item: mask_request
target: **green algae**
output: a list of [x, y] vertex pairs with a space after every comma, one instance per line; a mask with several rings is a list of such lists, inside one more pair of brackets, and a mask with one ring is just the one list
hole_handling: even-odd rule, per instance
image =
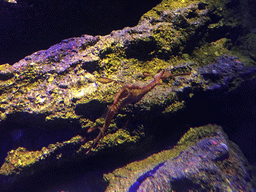
[[117, 52], [118, 53], [114, 52], [116, 53], [105, 54], [107, 55], [100, 61], [100, 65], [103, 67], [104, 71], [104, 72], [106, 75], [113, 74], [113, 73], [118, 71], [120, 67], [120, 63], [125, 59], [124, 55], [121, 54]]
[[122, 168], [117, 169], [111, 173], [105, 174], [104, 175], [104, 180], [109, 183], [108, 187], [107, 187], [106, 191], [115, 191], [117, 186], [120, 187], [125, 187], [123, 188], [119, 188], [119, 190], [127, 191], [127, 190], [131, 184], [135, 182], [135, 180], [128, 179], [131, 178], [135, 175], [139, 177], [142, 174], [148, 170], [152, 169], [153, 167], [158, 165], [158, 164], [178, 155], [180, 151], [177, 150], [170, 153], [170, 151], [163, 151], [157, 154], [155, 154], [145, 159], [140, 161], [136, 161]]
[[228, 0], [164, 0], [155, 7], [146, 13], [142, 16], [140, 21], [146, 18], [152, 18], [152, 17], [156, 18], [160, 18], [160, 13], [165, 10], [167, 10], [179, 8], [186, 7], [191, 4], [194, 3], [200, 3], [198, 2], [206, 3], [210, 6], [221, 7], [225, 7], [225, 4], [230, 1]]
[[180, 145], [187, 145], [191, 146], [191, 145], [196, 143], [203, 138], [208, 137], [210, 137], [215, 136], [218, 131], [222, 131], [222, 128], [220, 126], [212, 125], [208, 125], [204, 126], [195, 128], [190, 128], [190, 130], [186, 133], [183, 136], [177, 144]]
[[86, 95], [78, 101], [77, 100], [76, 104], [84, 104], [90, 102], [92, 99], [97, 100], [102, 103], [112, 103], [114, 100], [115, 96], [118, 91], [118, 90], [121, 86], [117, 84], [111, 83], [106, 85], [98, 83], [97, 88], [95, 91], [90, 93]]
[[156, 18], [160, 18], [160, 13], [165, 10], [179, 8], [188, 6], [189, 4], [198, 2], [200, 1], [188, 0], [190, 1], [184, 0], [163, 0], [162, 2], [152, 9], [146, 13], [141, 17], [141, 20], [145, 18], [149, 18], [153, 17]]
[[232, 52], [228, 50], [227, 46], [226, 45], [228, 41], [228, 39], [227, 38], [224, 38], [220, 39], [211, 43], [206, 43], [199, 48], [194, 51], [193, 50], [192, 56], [195, 61], [201, 66], [211, 63], [212, 63], [220, 56], [226, 54], [232, 55]]
[[[181, 152], [189, 147], [194, 145], [204, 138], [209, 137], [213, 137], [220, 134], [221, 131], [228, 142], [229, 153], [229, 157], [222, 161], [218, 161], [214, 164], [221, 170], [221, 172], [227, 175], [236, 175], [242, 179], [247, 174], [240, 164], [246, 164], [246, 160], [237, 145], [230, 141], [228, 139], [226, 135], [220, 126], [212, 125], [208, 125], [200, 127], [192, 128], [180, 139], [176, 146], [169, 150], [162, 151], [158, 153], [149, 156], [144, 159], [133, 162], [129, 164], [122, 168], [119, 168], [110, 173], [104, 174], [104, 178], [109, 184], [106, 191], [113, 191], [117, 190], [124, 191], [128, 191], [129, 187], [137, 181], [135, 180], [146, 172], [152, 170], [156, 166], [165, 161], [170, 160], [178, 156]], [[232, 190], [230, 187], [230, 182], [227, 178], [223, 178], [222, 187], [228, 191]], [[211, 177], [214, 178], [215, 176], [211, 174], [207, 174], [200, 172], [200, 178], [207, 181], [212, 180]], [[201, 186], [202, 188], [209, 189], [214, 189], [214, 185], [215, 184], [211, 183], [206, 186]]]
[[[108, 187], [107, 187], [106, 191], [111, 191], [120, 190], [127, 191], [130, 186], [135, 182], [137, 178], [146, 172], [153, 169], [153, 168], [161, 163], [174, 158], [178, 156], [181, 152], [189, 147], [194, 145], [200, 140], [206, 137], [210, 137], [215, 135], [223, 129], [219, 126], [213, 125], [208, 125], [204, 126], [195, 128], [191, 128], [181, 139], [176, 146], [169, 150], [165, 150], [158, 153], [152, 155], [142, 160], [136, 161], [129, 164], [122, 168], [119, 168], [110, 173], [104, 174], [104, 180], [109, 183]], [[122, 189], [117, 187], [122, 186]]]
[[[211, 62], [219, 56], [225, 53], [230, 53], [224, 46], [225, 43], [215, 42], [201, 46], [200, 48], [192, 53], [192, 57], [186, 53], [182, 54], [183, 45], [180, 41], [185, 41], [185, 31], [181, 29], [177, 30], [173, 29], [171, 24], [161, 25], [157, 28], [153, 30], [152, 38], [147, 37], [134, 40], [135, 44], [139, 42], [155, 42], [158, 50], [153, 50], [153, 53], [148, 54], [153, 57], [146, 61], [141, 61], [137, 59], [131, 58], [128, 59], [123, 47], [123, 45], [116, 43], [113, 38], [106, 38], [101, 44], [99, 65], [102, 69], [98, 72], [94, 72], [96, 76], [103, 72], [110, 78], [116, 78], [116, 73], [123, 68], [122, 63], [128, 63], [131, 65], [131, 69], [125, 71], [126, 76], [130, 76], [129, 82], [134, 82], [134, 74], [141, 72], [151, 72], [149, 73], [154, 74], [160, 69], [164, 68], [170, 64], [174, 65], [183, 61], [194, 60], [201, 64], [206, 64]], [[88, 87], [83, 83], [78, 82], [79, 86], [72, 86], [70, 89], [74, 99], [80, 100], [78, 104], [90, 101], [93, 97], [102, 102], [107, 103], [111, 103], [114, 99], [115, 94], [117, 93], [118, 85], [114, 85], [103, 87], [98, 86], [99, 91], [97, 93], [95, 86]], [[40, 84], [45, 79], [47, 79], [48, 83], [53, 83], [53, 81], [62, 79], [63, 75], [56, 76], [56, 74], [52, 74], [50, 73], [43, 75], [40, 68], [37, 64], [32, 62], [22, 73], [16, 76], [16, 80], [22, 84], [16, 86], [20, 88], [26, 86], [30, 87], [26, 90], [29, 91]], [[187, 5], [199, 1], [173, 0], [164, 1], [150, 11], [158, 16], [162, 9], [163, 10], [187, 6]], [[51, 108], [51, 106], [43, 106], [48, 102], [42, 96], [38, 95], [35, 102], [36, 107], [44, 110], [41, 111], [45, 112]], [[57, 110], [62, 110], [63, 114], [52, 115], [47, 117], [47, 120], [56, 118], [57, 117], [64, 117], [71, 118], [75, 114], [65, 112], [65, 106], [64, 108], [60, 106]], [[54, 98], [52, 103], [58, 102], [62, 98], [58, 97], [61, 93], [59, 88], [51, 89], [51, 96]], [[172, 55], [176, 50], [177, 49], [181, 57], [172, 56], [172, 58], [168, 61], [158, 58], [159, 55], [164, 54]], [[211, 6], [221, 7], [227, 1], [201, 1], [207, 3]], [[213, 29], [224, 25], [222, 19], [219, 23], [210, 25], [208, 29]], [[63, 98], [65, 105], [72, 107], [71, 98]], [[27, 107], [23, 103], [18, 106], [19, 111]], [[148, 17], [149, 13], [146, 13], [142, 18]], [[13, 80], [6, 84], [13, 85]], [[96, 92], [91, 94], [87, 95], [91, 92]], [[29, 107], [32, 108], [31, 104]]]
[[136, 71], [145, 72], [149, 73], [153, 75], [157, 73], [159, 69], [164, 69], [171, 64], [167, 61], [162, 60], [158, 58], [152, 58], [152, 60], [146, 61], [142, 62], [144, 61], [138, 61], [132, 66]]
[[[76, 135], [78, 136], [73, 137], [69, 140], [62, 143], [57, 142], [56, 144], [49, 144], [48, 147], [44, 147], [39, 151], [29, 151], [25, 148], [24, 147], [20, 147], [15, 150], [13, 150], [9, 151], [7, 156], [5, 159], [5, 161], [0, 170], [0, 174], [3, 175], [19, 174], [23, 171], [27, 170], [30, 166], [31, 168], [30, 173], [26, 173], [30, 175], [34, 173], [38, 169], [37, 165], [43, 161], [47, 164], [47, 159], [51, 156], [56, 159], [56, 161], [60, 163], [66, 161], [67, 156], [65, 156], [65, 153], [69, 151], [63, 151], [63, 148], [67, 146], [68, 145], [70, 146], [79, 145], [80, 142], [82, 138], [80, 135]], [[62, 153], [58, 152], [62, 150]], [[53, 164], [57, 162], [52, 162]]]
[[[237, 46], [233, 46], [231, 50], [238, 56], [241, 61], [249, 66], [255, 66], [256, 62], [256, 37], [255, 33], [251, 33], [253, 32], [249, 33], [248, 33], [243, 36], [238, 37], [238, 42], [241, 43]], [[249, 58], [248, 56], [249, 54]]]
[[182, 102], [176, 101], [175, 102], [165, 108], [165, 110], [161, 113], [165, 114], [172, 113], [179, 111], [180, 111], [180, 110], [185, 108], [185, 101], [180, 101]]
[[158, 43], [156, 43], [159, 48], [159, 50], [157, 50], [157, 56], [158, 54], [161, 58], [161, 55], [172, 55], [177, 54], [178, 51], [181, 50], [182, 46], [182, 41], [185, 41], [184, 32], [182, 29], [178, 30], [175, 30], [173, 26], [174, 25], [168, 24], [161, 24], [163, 25], [159, 25], [155, 30], [154, 28], [153, 34], [154, 40]]
[[[131, 146], [138, 142], [144, 135], [143, 133], [132, 134], [130, 133], [126, 130], [122, 129], [118, 129], [115, 133], [110, 133], [106, 135], [106, 136], [102, 138], [97, 147], [92, 149], [92, 153], [97, 153], [106, 149], [116, 147], [126, 147]], [[80, 147], [80, 149], [76, 152], [79, 153], [83, 153], [92, 145], [93, 141], [89, 141]], [[116, 127], [115, 123], [109, 126], [111, 127], [112, 126]]]
[[[153, 31], [152, 38], [139, 39], [136, 43], [144, 40], [146, 43], [155, 42], [157, 49], [148, 53], [149, 59], [144, 61], [136, 58], [128, 58], [121, 45], [116, 46], [111, 39], [103, 45], [99, 62], [100, 70], [95, 72], [92, 76], [99, 77], [103, 73], [108, 77], [116, 80], [124, 80], [126, 84], [139, 83], [149, 80], [149, 78], [139, 79], [135, 76], [146, 71], [152, 74], [156, 74], [159, 69], [164, 69], [170, 65], [175, 66], [181, 62], [195, 61], [200, 65], [205, 65], [209, 63], [214, 62], [217, 57], [227, 53], [231, 55], [236, 52], [229, 50], [230, 39], [222, 38], [212, 42], [202, 42], [202, 45], [194, 50], [191, 54], [183, 53], [183, 42], [186, 35], [183, 30], [175, 30], [169, 25], [162, 25]], [[32, 98], [33, 104], [26, 104], [26, 101], [10, 100], [17, 107], [13, 108], [9, 107], [9, 114], [18, 111], [23, 111], [27, 107], [41, 113], [51, 113], [46, 116], [46, 121], [53, 121], [57, 119], [67, 119], [71, 121], [79, 118], [82, 128], [88, 128], [94, 125], [102, 126], [104, 123], [104, 118], [100, 118], [93, 122], [75, 114], [74, 109], [77, 104], [85, 104], [95, 99], [104, 104], [110, 104], [114, 101], [116, 93], [120, 90], [121, 86], [113, 83], [105, 85], [98, 83], [97, 89], [94, 85], [95, 79], [90, 77], [90, 85], [84, 80], [77, 81], [77, 85], [72, 85], [68, 88], [72, 95], [71, 99], [68, 97], [62, 98], [62, 93], [60, 88], [56, 87], [50, 91], [52, 99], [51, 105], [46, 105], [47, 102], [41, 93]], [[62, 80], [65, 74], [52, 74], [50, 73], [43, 76], [36, 64], [31, 64], [26, 71], [5, 81], [1, 82], [1, 86], [7, 87], [14, 93], [14, 97], [22, 98], [21, 95], [32, 91], [40, 85], [45, 79], [49, 85], [56, 81]], [[134, 144], [140, 140], [144, 135], [131, 136], [126, 130], [121, 129], [114, 133], [110, 133], [105, 136], [100, 143], [98, 148], [92, 150], [94, 153], [110, 147]], [[174, 152], [163, 152], [162, 157], [155, 157], [148, 160], [151, 165], [154, 158], [161, 159], [157, 162], [153, 163], [155, 165], [179, 154], [180, 150], [185, 149], [184, 145], [190, 145], [192, 140], [197, 140], [214, 132], [214, 127], [191, 129], [180, 141], [177, 145], [183, 145]], [[160, 12], [169, 8], [175, 8], [184, 7], [193, 2], [199, 1], [173, 0], [164, 0], [161, 4], [141, 17], [143, 18], [155, 16], [159, 18]], [[185, 107], [185, 101], [177, 101], [173, 102], [175, 96], [171, 95], [167, 97], [165, 103], [173, 103], [165, 107], [164, 113], [168, 114], [178, 111]], [[153, 107], [160, 103], [150, 96], [146, 96], [144, 102], [147, 104], [143, 106], [148, 111], [152, 111]], [[50, 155], [52, 151], [56, 150], [65, 144], [52, 144], [42, 150], [43, 154]], [[89, 148], [93, 141], [89, 141], [76, 152], [84, 155], [84, 151]], [[215, 24], [211, 24], [208, 28], [213, 30], [228, 24], [221, 21]], [[203, 1], [211, 5], [222, 6], [227, 1]], [[112, 122], [109, 128], [109, 133], [113, 129], [118, 129], [114, 121], [122, 115], [118, 115]], [[145, 166], [134, 164], [135, 167], [129, 168], [137, 173]], [[82, 137], [78, 136], [67, 143], [71, 143], [80, 141]], [[6, 109], [8, 100], [0, 104], [2, 109]], [[169, 59], [162, 59], [161, 56], [166, 54], [171, 55]], [[1, 111], [1, 119], [6, 119], [6, 113]], [[23, 160], [19, 159], [18, 165], [26, 166]], [[122, 79], [117, 79], [119, 71], [123, 72]], [[27, 165], [37, 162], [32, 157]], [[6, 94], [2, 94], [0, 101], [5, 101]], [[240, 23], [230, 21], [230, 25], [236, 26]], [[56, 160], [61, 160], [63, 156], [59, 154]], [[115, 177], [126, 173], [114, 173]], [[254, 50], [253, 43], [251, 43], [249, 48]], [[247, 42], [250, 43], [251, 37], [248, 36]], [[241, 81], [237, 80], [237, 86]], [[17, 91], [22, 89], [23, 93]], [[45, 159], [42, 155], [40, 158]]]
[[[224, 6], [229, 2], [228, 0], [222, 1], [204, 0], [200, 1], [188, 0], [164, 0], [159, 4], [141, 17], [141, 21], [146, 18], [160, 18], [161, 12], [165, 10], [178, 8], [185, 7], [192, 3], [196, 3], [201, 2], [207, 4], [207, 9], [216, 9], [215, 12], [216, 16], [218, 15], [221, 19], [216, 23], [211, 24], [208, 26], [209, 32], [213, 34], [221, 29], [238, 27], [242, 25], [241, 14], [235, 9], [228, 9]], [[220, 36], [220, 38], [210, 43], [205, 41], [204, 39], [200, 42], [201, 46], [195, 48], [190, 56], [193, 57], [186, 57], [186, 59], [191, 59], [197, 62], [201, 65], [205, 65], [214, 61], [218, 57], [224, 54], [236, 55], [247, 65], [252, 61], [248, 56], [248, 48], [238, 48], [232, 44], [230, 46], [230, 40]], [[170, 29], [168, 30], [155, 30], [154, 38], [156, 41], [159, 48], [159, 53], [163, 53], [165, 52], [170, 55], [176, 52], [180, 55], [185, 54], [181, 51], [183, 51], [183, 45], [184, 39], [189, 31], [184, 33], [183, 28], [176, 31], [173, 29], [171, 24], [167, 25], [160, 25], [159, 29]], [[247, 44], [249, 49], [256, 50], [251, 48], [255, 45], [253, 38], [249, 38], [250, 40], [246, 44], [246, 36], [244, 36], [245, 41], [241, 40], [241, 42], [245, 42], [244, 45]], [[249, 51], [252, 58], [256, 58], [253, 51]], [[256, 37], [251, 32], [250, 35]], [[241, 34], [242, 38], [243, 36], [242, 32]], [[189, 18], [186, 19], [190, 20]]]
[[24, 168], [30, 166], [39, 161], [39, 157], [43, 154], [42, 153], [41, 151], [29, 151], [22, 147], [20, 147], [15, 150], [12, 150], [8, 152], [8, 156], [5, 159], [5, 161], [0, 170], [0, 174], [5, 175], [15, 174], [19, 174]]

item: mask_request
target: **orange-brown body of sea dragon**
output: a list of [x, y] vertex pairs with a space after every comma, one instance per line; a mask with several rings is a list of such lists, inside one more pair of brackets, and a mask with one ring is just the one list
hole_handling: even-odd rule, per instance
[[162, 81], [175, 76], [186, 75], [190, 74], [190, 71], [189, 73], [177, 74], [171, 74], [171, 73], [164, 70], [162, 70], [154, 79], [152, 82], [145, 86], [129, 85], [124, 86], [118, 93], [112, 105], [110, 106], [109, 106], [105, 121], [105, 122], [98, 135], [95, 139], [93, 143], [87, 151], [86, 154], [90, 152], [91, 149], [95, 147], [98, 143], [100, 139], [104, 137], [105, 133], [109, 126], [112, 119], [113, 119], [114, 115], [118, 113], [118, 110], [122, 109], [125, 106], [129, 104], [134, 104], [140, 101], [143, 97], [146, 94], [156, 86], [162, 84]]

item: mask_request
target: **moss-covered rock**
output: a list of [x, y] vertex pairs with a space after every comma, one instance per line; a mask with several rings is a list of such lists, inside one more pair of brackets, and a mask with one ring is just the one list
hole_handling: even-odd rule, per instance
[[[30, 150], [20, 147], [18, 141], [16, 149], [10, 149], [6, 158], [0, 170], [1, 176], [4, 181], [10, 180], [10, 182], [2, 182], [3, 188], [14, 183], [20, 179], [32, 175], [41, 169], [45, 169], [49, 166], [75, 161], [98, 155], [109, 149], [118, 150], [123, 148], [136, 150], [139, 145], [149, 138], [151, 129], [148, 125], [149, 120], [156, 118], [167, 119], [187, 108], [185, 103], [200, 91], [220, 90], [227, 92], [237, 87], [243, 81], [255, 77], [255, 68], [251, 67], [255, 61], [253, 53], [254, 48], [252, 32], [240, 37], [229, 35], [242, 26], [239, 17], [234, 17], [230, 14], [235, 8], [229, 5], [229, 1], [214, 1], [210, 0], [198, 1], [174, 0], [164, 1], [141, 17], [139, 24], [134, 27], [127, 27], [121, 30], [114, 31], [105, 36], [95, 36], [83, 35], [82, 37], [66, 39], [46, 50], [36, 52], [26, 57], [13, 65], [5, 64], [0, 67], [0, 114], [1, 130], [3, 134], [14, 136], [16, 127], [36, 135], [38, 130], [53, 131], [68, 129], [74, 130], [74, 134], [52, 143], [38, 143]], [[119, 115], [113, 116], [105, 136], [96, 148], [86, 154], [98, 132], [96, 130], [104, 125], [107, 106], [112, 104], [121, 88], [125, 85], [144, 86], [153, 81], [153, 76], [163, 69], [170, 73], [170, 78], [165, 80], [162, 85], [158, 85], [133, 106], [129, 105], [118, 111]], [[211, 136], [212, 130], [208, 129], [191, 134], [192, 130], [182, 138], [179, 144], [188, 145], [171, 154], [177, 154], [190, 145], [191, 139], [198, 140], [202, 137]], [[248, 40], [250, 55], [245, 52], [237, 53], [241, 46], [236, 46], [237, 39]], [[104, 77], [115, 80], [106, 84], [97, 80]], [[133, 115], [139, 122], [129, 124], [129, 116]], [[30, 138], [26, 138], [25, 145], [31, 146]], [[168, 157], [163, 157], [157, 163], [161, 162]], [[176, 78], [175, 74], [179, 74]]]
[[156, 191], [182, 191], [191, 190], [195, 191], [206, 190], [212, 191], [216, 190], [227, 191], [238, 190], [253, 191], [252, 184], [248, 181], [248, 173], [249, 169], [247, 161], [233, 142], [229, 141], [221, 127], [214, 125], [207, 125], [202, 127], [191, 128], [172, 149], [159, 152], [144, 159], [129, 164], [124, 167], [116, 169], [111, 173], [105, 174], [104, 177], [109, 184], [106, 191], [145, 191], [149, 190]]

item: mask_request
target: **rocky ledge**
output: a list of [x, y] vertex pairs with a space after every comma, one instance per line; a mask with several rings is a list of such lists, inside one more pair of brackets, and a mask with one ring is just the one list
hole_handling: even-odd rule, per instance
[[[46, 50], [36, 52], [26, 57], [13, 65], [5, 64], [0, 66], [0, 127], [2, 134], [1, 138], [2, 142], [1, 148], [8, 156], [1, 158], [0, 181], [1, 189], [11, 189], [15, 183], [20, 182], [32, 175], [53, 166], [81, 161], [88, 158], [97, 158], [106, 153], [122, 151], [141, 151], [142, 146], [157, 135], [167, 133], [166, 129], [171, 130], [180, 130], [178, 136], [189, 130], [189, 122], [177, 124], [169, 121], [177, 114], [181, 114], [186, 108], [186, 103], [199, 93], [204, 92], [218, 91], [225, 93], [233, 90], [243, 82], [255, 78], [256, 70], [253, 59], [248, 56], [240, 55], [229, 47], [232, 43], [227, 34], [241, 27], [238, 19], [231, 26], [227, 19], [232, 8], [229, 1], [217, 2], [211, 0], [196, 3], [172, 1], [163, 6], [164, 2], [143, 16], [137, 26], [115, 31], [105, 36], [93, 36], [85, 35], [64, 40]], [[170, 190], [180, 190], [184, 179], [189, 188], [200, 190], [202, 187], [217, 190], [252, 190], [251, 181], [242, 164], [246, 160], [241, 160], [231, 149], [218, 127], [212, 125], [210, 130], [216, 134], [212, 137], [200, 138], [200, 131], [194, 134], [199, 138], [193, 147], [188, 145], [190, 141], [178, 143], [182, 150], [180, 155], [176, 158], [166, 159], [151, 165], [151, 169], [142, 170], [124, 187], [127, 191], [135, 188], [142, 191], [153, 185], [163, 189], [167, 189], [161, 177], [168, 177], [167, 184], [172, 183]], [[120, 89], [125, 85], [144, 86], [153, 81], [152, 75], [157, 74], [159, 70], [167, 70], [173, 78], [169, 78], [149, 92], [133, 106], [129, 105], [119, 111], [111, 120], [107, 132], [98, 145], [86, 154], [98, 132], [94, 127], [102, 127], [105, 121], [104, 116], [107, 110], [107, 105], [111, 105]], [[233, 183], [237, 179], [225, 171], [224, 164], [235, 163], [236, 158], [240, 165], [239, 170], [231, 166], [230, 172], [235, 171], [241, 175], [239, 182], [240, 188]], [[165, 171], [170, 168], [176, 168], [178, 173]], [[165, 123], [152, 123], [151, 118], [155, 122], [159, 119], [164, 120]], [[194, 159], [193, 164], [188, 167], [188, 162]], [[208, 172], [216, 173], [216, 176], [207, 175]], [[171, 136], [167, 140], [179, 140]], [[201, 175], [200, 179], [196, 178], [195, 173]], [[210, 155], [207, 150], [214, 151]], [[189, 154], [192, 149], [194, 154]], [[158, 124], [167, 125], [162, 127]], [[225, 180], [219, 178], [229, 178]]]

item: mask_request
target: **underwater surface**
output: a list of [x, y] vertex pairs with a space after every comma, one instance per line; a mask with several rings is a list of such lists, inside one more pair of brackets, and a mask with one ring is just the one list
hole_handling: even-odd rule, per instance
[[[55, 105], [42, 112], [35, 107], [32, 111], [27, 112], [32, 105], [13, 114], [10, 108], [19, 106], [15, 100], [13, 105], [7, 107], [6, 100], [2, 101], [4, 107], [0, 107], [1, 117], [5, 120], [0, 123], [0, 165], [4, 163], [10, 151], [23, 147], [30, 151], [40, 151], [44, 147], [57, 143], [61, 145], [67, 141], [67, 148], [60, 148], [60, 160], [64, 149], [70, 150], [72, 154], [77, 150], [79, 145], [87, 139], [92, 140], [99, 134], [99, 130], [87, 135], [84, 127], [94, 121], [101, 124], [97, 119], [102, 118], [109, 105], [116, 87], [110, 86], [110, 92], [105, 82], [97, 84], [95, 78], [103, 74], [112, 78], [103, 80], [118, 84], [119, 78], [128, 82], [140, 81], [148, 77], [155, 80], [152, 74], [145, 75], [141, 72], [149, 71], [155, 74], [163, 69], [170, 68], [181, 63], [190, 69], [189, 78], [179, 75], [158, 87], [153, 92], [149, 92], [146, 99], [151, 101], [138, 107], [129, 106], [114, 118], [114, 125], [109, 126], [109, 131], [115, 132], [119, 128], [127, 128], [134, 137], [138, 134], [154, 134], [153, 138], [147, 138], [142, 149], [127, 145], [115, 147], [110, 145], [113, 149], [106, 148], [99, 150], [96, 157], [88, 155], [86, 159], [51, 165], [47, 161], [48, 154], [41, 154], [46, 166], [42, 170], [38, 167], [39, 172], [22, 180], [6, 192], [21, 192], [25, 191], [38, 192], [99, 192], [107, 190], [109, 183], [105, 176], [133, 162], [138, 162], [156, 153], [175, 148], [176, 144], [190, 128], [204, 126], [210, 124], [221, 126], [229, 139], [239, 146], [245, 157], [251, 165], [256, 166], [256, 78], [245, 78], [235, 75], [239, 67], [234, 66], [224, 60], [219, 70], [209, 67], [211, 71], [209, 81], [198, 81], [200, 72], [194, 68], [215, 62], [220, 56], [233, 53], [235, 57], [223, 56], [229, 61], [237, 64], [246, 63], [254, 74], [256, 58], [253, 52], [256, 42], [256, 26], [244, 29], [242, 25], [235, 23], [242, 2], [236, 0], [232, 0], [225, 5], [225, 9], [231, 7], [233, 16], [224, 16], [221, 9], [206, 10], [207, 4], [203, 3], [189, 5], [188, 1], [173, 0], [172, 5], [177, 8], [182, 2], [189, 6], [183, 9], [177, 9], [173, 12], [169, 10], [164, 10], [168, 5], [161, 6], [162, 11], [155, 11], [155, 15], [146, 14], [138, 27], [111, 32], [113, 30], [136, 25], [143, 14], [161, 1], [156, 1], [151, 4], [145, 1], [138, 2], [130, 1], [128, 10], [111, 2], [104, 2], [97, 6], [86, 1], [83, 6], [88, 2], [87, 13], [82, 7], [76, 8], [79, 3], [74, 1], [69, 11], [73, 13], [69, 18], [67, 13], [62, 13], [63, 9], [57, 2], [59, 12], [47, 14], [53, 4], [42, 3], [35, 1], [23, 1], [9, 9], [21, 15], [13, 17], [13, 12], [6, 14], [0, 13], [0, 21], [7, 22], [5, 30], [0, 32], [0, 39], [4, 44], [0, 48], [0, 63], [8, 62], [11, 69], [11, 65], [31, 53], [48, 47], [68, 37], [80, 36], [86, 32], [92, 36], [111, 34], [105, 38], [104, 36], [76, 38], [62, 41], [59, 45], [51, 47], [48, 52], [40, 51], [32, 56], [28, 56], [17, 66], [21, 67], [10, 72], [3, 67], [0, 67], [1, 96], [10, 91], [7, 100], [17, 93], [21, 95], [27, 92], [17, 91], [15, 85], [32, 78], [31, 82], [25, 85], [28, 92], [38, 86], [38, 92], [47, 87], [47, 96], [29, 95], [29, 102], [34, 103], [42, 108], [47, 98], [59, 100]], [[170, 85], [177, 88], [170, 91], [176, 92], [179, 98], [175, 102], [181, 105], [177, 109], [167, 102], [156, 106], [152, 98]], [[129, 189], [131, 192], [139, 189], [140, 185], [164, 166], [164, 162], [161, 162], [135, 180]], [[84, 90], [80, 88], [91, 84], [104, 90], [91, 98], [87, 97]], [[231, 53], [232, 46], [244, 47], [243, 41], [248, 37], [247, 33], [251, 35], [251, 44], [247, 46], [248, 52], [237, 50]], [[34, 58], [40, 65], [29, 64], [30, 69], [24, 72], [22, 67], [25, 62], [30, 63]], [[85, 139], [80, 139], [76, 144], [68, 141], [78, 135], [86, 135]], [[106, 7], [111, 8], [108, 12], [120, 8], [114, 15], [107, 14]], [[36, 27], [38, 18], [46, 18], [45, 22]], [[148, 126], [149, 130], [138, 129], [143, 123]], [[55, 123], [44, 124], [46, 117]], [[222, 21], [223, 17], [229, 18], [231, 23]], [[147, 36], [146, 30], [152, 32], [155, 36]], [[75, 106], [75, 113], [71, 113], [70, 106]], [[191, 87], [187, 87], [180, 82], [190, 83]], [[167, 111], [167, 114], [158, 115], [159, 111]], [[62, 95], [73, 97], [61, 100]], [[63, 31], [68, 28], [67, 32], [59, 34], [57, 30]], [[72, 114], [65, 120], [67, 114], [65, 110]], [[30, 21], [30, 16], [35, 14], [37, 16]], [[57, 162], [49, 155], [49, 161]], [[121, 173], [114, 176], [124, 177]], [[124, 21], [116, 22], [120, 17]], [[149, 28], [159, 24], [158, 28]], [[5, 32], [11, 32], [4, 38]], [[56, 99], [51, 95], [60, 95]], [[26, 28], [31, 21], [31, 28]], [[225, 64], [230, 71], [225, 71]], [[37, 85], [37, 80], [44, 85]], [[0, 5], [8, 6], [1, 1]], [[73, 17], [82, 16], [78, 20]], [[62, 23], [57, 21], [63, 17]], [[22, 40], [16, 42], [15, 37]], [[149, 115], [148, 120], [143, 114]], [[75, 150], [71, 150], [73, 143]], [[121, 39], [114, 41], [116, 37]], [[194, 61], [200, 64], [194, 65]], [[132, 66], [136, 66], [134, 72]], [[91, 99], [88, 105], [87, 99]], [[249, 72], [244, 75], [250, 76]], [[248, 18], [243, 15], [243, 19]], [[89, 72], [90, 76], [84, 72]], [[86, 151], [82, 152], [86, 156]], [[245, 180], [250, 180], [249, 176]], [[243, 35], [242, 39], [238, 38]], [[143, 118], [144, 122], [139, 119]]]
[[[256, 145], [255, 141], [256, 123], [256, 97], [256, 80], [245, 82], [235, 90], [227, 94], [222, 95], [217, 93], [205, 94], [200, 95], [190, 103], [182, 118], [187, 120], [191, 127], [208, 124], [208, 123], [221, 125], [229, 137], [230, 140], [235, 142], [240, 148], [250, 163], [255, 165], [256, 161]], [[131, 161], [143, 159], [149, 155], [137, 157], [136, 156], [132, 157], [126, 154], [118, 154], [118, 156], [111, 154], [110, 156], [106, 155], [101, 157], [101, 159], [96, 159], [83, 161], [78, 164], [71, 164], [58, 167], [52, 168], [28, 179], [16, 188], [10, 191], [21, 191], [26, 190], [42, 192], [55, 192], [59, 191], [80, 192], [91, 192], [104, 191], [108, 185], [103, 179], [103, 175], [125, 165]], [[15, 132], [10, 134], [10, 138], [1, 138], [1, 151], [8, 151], [5, 149], [13, 149], [11, 146], [18, 142], [22, 143], [22, 140], [27, 136], [34, 137], [26, 133], [26, 130], [15, 130]], [[45, 142], [53, 143], [62, 139], [68, 139], [69, 132], [60, 131], [56, 134], [43, 135], [39, 133], [44, 139], [49, 138]], [[170, 142], [166, 146], [161, 144], [163, 138], [161, 134], [158, 139], [158, 150], [160, 151], [168, 148], [172, 148], [175, 143]], [[197, 113], [191, 113], [195, 106], [199, 106]], [[53, 135], [58, 135], [59, 138], [51, 138]], [[135, 183], [132, 187], [132, 189], [137, 187]], [[156, 169], [161, 167], [161, 163]], [[90, 167], [86, 166], [90, 163]], [[202, 115], [204, 114], [211, 114], [209, 115]], [[1, 157], [4, 158], [5, 154]]]

